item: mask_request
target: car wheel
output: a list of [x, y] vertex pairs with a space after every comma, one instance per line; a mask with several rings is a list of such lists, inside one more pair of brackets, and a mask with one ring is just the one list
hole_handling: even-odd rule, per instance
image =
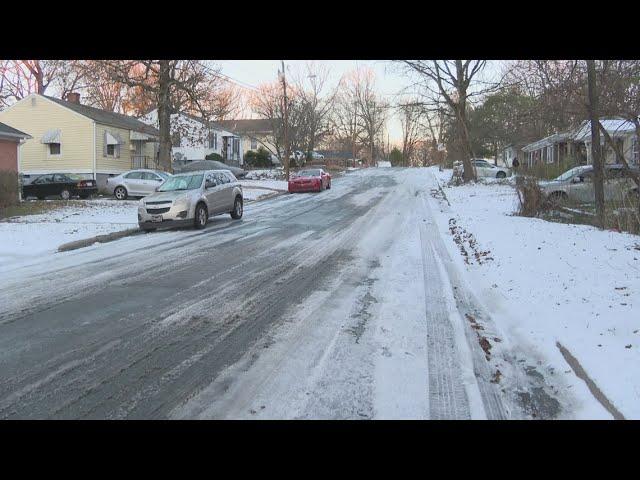
[[194, 222], [195, 229], [202, 229], [206, 226], [208, 219], [208, 213], [207, 209], [205, 205], [201, 203], [196, 206]]
[[230, 214], [233, 219], [239, 219], [242, 217], [243, 213], [243, 202], [241, 197], [237, 196], [234, 203], [234, 208], [232, 212]]
[[63, 200], [69, 200], [70, 196], [71, 196], [69, 191], [65, 189], [66, 190], [62, 190], [62, 191], [60, 194], [60, 198]]
[[507, 178], [506, 177], [506, 173], [503, 171], [499, 171], [496, 176], [496, 178], [501, 179]]
[[566, 202], [568, 198], [566, 193], [561, 191], [555, 191], [557, 192], [552, 192], [549, 196], [549, 198], [552, 204], [556, 206], [560, 206], [566, 203]]
[[119, 200], [124, 200], [128, 197], [127, 191], [124, 187], [120, 186], [114, 190], [114, 197]]
[[37, 199], [40, 200], [45, 200], [45, 197], [43, 196], [37, 196]]
[[143, 228], [144, 232], [147, 233], [153, 232], [156, 231], [156, 228]]

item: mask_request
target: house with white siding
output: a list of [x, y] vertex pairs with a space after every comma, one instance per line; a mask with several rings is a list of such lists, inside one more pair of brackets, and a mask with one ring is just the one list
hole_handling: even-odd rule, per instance
[[[554, 134], [524, 146], [522, 150], [525, 155], [525, 164], [530, 167], [542, 163], [551, 164], [561, 162], [570, 158], [575, 164], [582, 165], [591, 164], [591, 126], [589, 121], [584, 121], [576, 129], [565, 132]], [[640, 161], [640, 154], [638, 140], [633, 122], [618, 118], [600, 120], [604, 128], [628, 161], [637, 165]], [[610, 164], [620, 163], [620, 161], [612, 148], [605, 144], [605, 140], [602, 134], [600, 139], [605, 157], [605, 163]]]
[[99, 187], [103, 187], [108, 177], [135, 168], [157, 168], [157, 157], [159, 133], [157, 129], [134, 118], [81, 104], [79, 93], [69, 94], [66, 100], [33, 93], [0, 112], [0, 121], [31, 136], [21, 147], [17, 170], [26, 178], [36, 175], [55, 173], [73, 173], [96, 180]]
[[[171, 114], [170, 119], [170, 130], [172, 141], [172, 158], [174, 162], [183, 164], [193, 161], [204, 160], [207, 155], [216, 153], [223, 158], [224, 163], [235, 166], [242, 166], [244, 162], [242, 139], [239, 135], [222, 127], [219, 123], [205, 120], [196, 116], [183, 112]], [[157, 110], [153, 110], [139, 119], [144, 122], [157, 128], [158, 124]]]

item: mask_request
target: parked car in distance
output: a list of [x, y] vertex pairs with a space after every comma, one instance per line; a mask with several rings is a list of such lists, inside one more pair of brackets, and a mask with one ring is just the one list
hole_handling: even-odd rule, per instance
[[[543, 192], [548, 198], [557, 203], [568, 201], [579, 203], [595, 203], [594, 172], [592, 165], [575, 167], [565, 172], [552, 181], [541, 181], [539, 184]], [[604, 194], [605, 201], [619, 200], [624, 201], [638, 196], [638, 187], [621, 164], [605, 165]], [[640, 169], [632, 167], [636, 174], [640, 174]]]
[[182, 173], [196, 171], [219, 170], [228, 170], [232, 172], [236, 178], [244, 178], [247, 172], [241, 168], [227, 165], [221, 162], [214, 160], [199, 160], [195, 161], [191, 161], [176, 170], [177, 172]]
[[311, 154], [312, 159], [316, 160], [319, 159], [323, 159], [325, 158], [324, 155], [315, 151], [312, 151]]
[[236, 177], [228, 170], [210, 170], [208, 171], [187, 172], [174, 175], [161, 185], [156, 192], [140, 200], [138, 211], [138, 223], [140, 228], [146, 231], [152, 231], [158, 228], [166, 228], [186, 226], [193, 226], [199, 229], [203, 229], [211, 216], [227, 213], [234, 219], [240, 219], [243, 214], [243, 193], [242, 188]]
[[95, 180], [87, 180], [75, 174], [55, 173], [37, 176], [28, 184], [23, 185], [22, 190], [22, 194], [23, 198], [35, 197], [42, 200], [48, 197], [55, 196], [65, 200], [75, 196], [85, 199], [97, 193], [97, 185]]
[[501, 179], [511, 175], [510, 169], [503, 167], [499, 167], [492, 163], [491, 164], [491, 160], [475, 158], [471, 160], [472, 164], [475, 168], [478, 178], [496, 178]]
[[124, 200], [129, 197], [142, 197], [153, 193], [156, 189], [160, 185], [172, 175], [162, 171], [143, 169], [137, 169], [122, 173], [116, 176], [107, 178], [106, 189], [109, 194], [114, 196], [117, 200]]
[[315, 168], [313, 169], [306, 169], [298, 172], [288, 181], [288, 189], [289, 193], [315, 191], [319, 192], [325, 189], [331, 189], [331, 175], [323, 169], [319, 168]]

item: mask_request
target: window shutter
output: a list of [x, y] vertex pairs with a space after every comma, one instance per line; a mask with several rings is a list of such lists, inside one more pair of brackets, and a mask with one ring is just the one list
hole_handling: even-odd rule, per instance
[[103, 133], [103, 156], [106, 157], [107, 155], [107, 134], [106, 129]]

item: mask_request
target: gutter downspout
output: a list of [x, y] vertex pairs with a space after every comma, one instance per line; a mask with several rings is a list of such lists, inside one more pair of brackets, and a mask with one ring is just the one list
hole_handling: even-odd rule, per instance
[[21, 162], [21, 158], [22, 146], [26, 141], [26, 139], [20, 139], [18, 143], [17, 149], [17, 153], [18, 187], [18, 201], [21, 202], [23, 201], [22, 196], [22, 185]]
[[96, 185], [97, 185], [97, 181], [96, 160], [96, 123], [97, 122], [93, 121], [93, 172], [93, 180], [96, 181]]

